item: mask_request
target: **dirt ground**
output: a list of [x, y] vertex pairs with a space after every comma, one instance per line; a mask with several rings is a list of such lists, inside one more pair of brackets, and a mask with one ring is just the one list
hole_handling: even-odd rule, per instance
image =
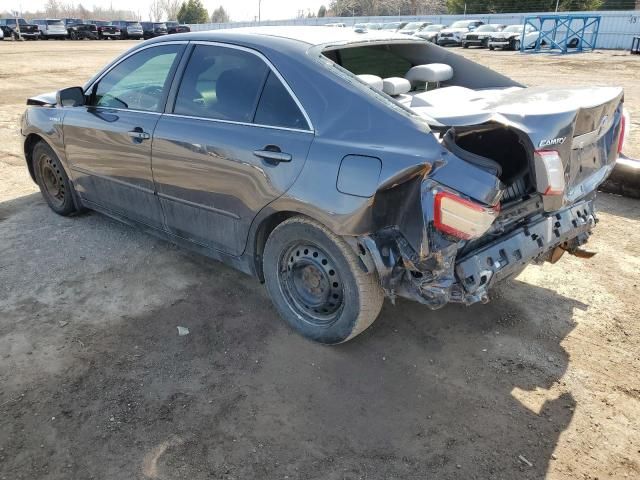
[[[496, 291], [490, 305], [451, 306], [437, 312], [407, 301], [385, 305], [379, 321], [352, 343], [330, 348], [311, 344], [290, 331], [277, 316], [259, 282], [223, 266], [160, 241], [92, 212], [72, 219], [56, 216], [46, 207], [23, 165], [18, 124], [26, 96], [80, 83], [132, 42], [1, 42], [0, 48], [0, 255], [0, 480], [27, 479], [455, 479], [573, 479], [640, 478], [640, 236], [640, 201], [603, 194], [599, 197], [600, 220], [589, 247], [599, 253], [589, 261], [566, 256], [558, 264], [528, 267], [519, 278]], [[467, 55], [528, 84], [623, 84], [628, 107], [636, 118], [627, 153], [640, 158], [640, 58], [609, 52], [560, 57], [466, 50]], [[178, 336], [176, 326], [189, 327], [189, 336]]]

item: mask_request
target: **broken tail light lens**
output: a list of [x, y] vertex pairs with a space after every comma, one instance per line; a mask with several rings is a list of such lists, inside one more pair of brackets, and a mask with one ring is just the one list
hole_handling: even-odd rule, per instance
[[621, 154], [623, 149], [625, 137], [626, 129], [627, 118], [626, 117], [626, 112], [623, 112], [623, 114], [621, 118], [621, 123], [619, 137], [618, 141], [617, 154]]
[[444, 191], [440, 191], [435, 195], [434, 216], [434, 224], [437, 229], [443, 232], [465, 240], [468, 240], [480, 237], [488, 230], [498, 215], [499, 211], [499, 206], [487, 207], [475, 202], [460, 197], [452, 193]]
[[557, 151], [545, 150], [535, 152], [536, 162], [536, 174], [537, 190], [544, 195], [562, 195], [565, 189], [564, 166], [561, 157]]

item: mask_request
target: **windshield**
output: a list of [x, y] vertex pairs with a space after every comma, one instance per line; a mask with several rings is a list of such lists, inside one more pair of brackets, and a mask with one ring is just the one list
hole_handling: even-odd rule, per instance
[[503, 30], [506, 32], [520, 32], [523, 30], [523, 26], [519, 25], [511, 25], [513, 26], [509, 26]]
[[401, 24], [399, 23], [392, 23], [390, 24], [384, 24], [382, 27], [382, 29], [390, 29], [395, 30], [399, 28]]
[[128, 26], [141, 27], [140, 23], [136, 21], [127, 21], [126, 24]]
[[471, 22], [467, 21], [457, 21], [452, 24], [450, 28], [468, 28]]
[[166, 21], [166, 26], [178, 26], [179, 24], [178, 22], [172, 21], [168, 21], [167, 23]]
[[492, 25], [482, 25], [476, 29], [476, 32], [491, 32], [496, 31], [496, 27]]
[[[11, 26], [16, 25], [16, 19], [12, 18], [10, 18], [6, 20], [6, 25]], [[24, 19], [20, 18], [18, 20], [18, 24], [23, 25], [27, 25], [27, 23]]]
[[443, 27], [443, 25], [431, 25], [422, 30], [425, 32], [436, 32], [440, 31]]
[[63, 22], [60, 20], [46, 20], [47, 25], [56, 26], [64, 26]]
[[166, 24], [164, 23], [154, 23], [153, 26], [155, 28], [166, 28]]

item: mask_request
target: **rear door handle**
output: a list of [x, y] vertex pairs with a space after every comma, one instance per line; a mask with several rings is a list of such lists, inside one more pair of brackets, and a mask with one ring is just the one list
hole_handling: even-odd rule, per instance
[[151, 135], [149, 133], [145, 132], [140, 129], [137, 128], [133, 130], [128, 132], [129, 136], [135, 139], [142, 140], [150, 139]]
[[276, 147], [271, 149], [256, 150], [252, 153], [256, 156], [263, 159], [268, 163], [275, 165], [279, 164], [281, 162], [291, 162], [292, 158], [291, 154], [285, 153], [280, 151], [280, 149]]

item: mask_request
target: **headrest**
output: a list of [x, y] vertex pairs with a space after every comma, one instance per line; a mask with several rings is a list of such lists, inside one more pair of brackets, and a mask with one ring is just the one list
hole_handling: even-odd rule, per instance
[[361, 75], [357, 75], [359, 79], [365, 82], [366, 83], [371, 87], [380, 90], [384, 89], [383, 88], [383, 81], [381, 77], [375, 75], [365, 74], [359, 74]]
[[405, 75], [405, 78], [411, 82], [412, 84], [422, 82], [435, 83], [450, 80], [453, 76], [453, 69], [448, 64], [433, 63], [431, 64], [425, 64], [412, 67]]
[[411, 86], [410, 82], [406, 79], [398, 77], [391, 77], [383, 79], [383, 92], [391, 96], [395, 96], [407, 93], [411, 90]]

